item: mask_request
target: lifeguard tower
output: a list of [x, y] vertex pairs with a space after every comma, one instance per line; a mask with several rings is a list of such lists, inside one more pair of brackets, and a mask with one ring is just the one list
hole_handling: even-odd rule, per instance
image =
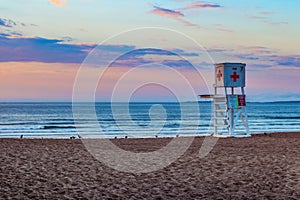
[[242, 63], [220, 63], [215, 65], [215, 73], [214, 94], [206, 95], [200, 95], [201, 98], [213, 98], [214, 112], [213, 119], [214, 129], [213, 136], [234, 137], [250, 137], [250, 135], [246, 110], [246, 98], [244, 89], [245, 85], [245, 71], [246, 64]]

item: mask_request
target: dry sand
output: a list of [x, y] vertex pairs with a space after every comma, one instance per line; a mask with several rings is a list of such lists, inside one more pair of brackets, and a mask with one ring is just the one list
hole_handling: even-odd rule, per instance
[[[217, 144], [209, 155], [204, 158], [200, 159], [198, 154], [203, 138], [197, 137], [186, 153], [175, 162], [161, 170], [146, 174], [133, 174], [116, 171], [106, 166], [93, 158], [84, 147], [80, 139], [0, 139], [0, 199], [128, 199], [300, 199], [300, 133], [277, 133], [277, 134], [254, 136], [242, 139], [232, 138], [219, 139]], [[171, 139], [118, 139], [112, 141], [123, 149], [136, 152], [156, 150], [168, 143]]]

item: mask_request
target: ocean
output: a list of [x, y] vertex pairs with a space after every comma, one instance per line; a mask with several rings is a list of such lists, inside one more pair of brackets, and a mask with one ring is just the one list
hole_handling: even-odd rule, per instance
[[[166, 103], [149, 102], [147, 103], [115, 103], [112, 111], [111, 103], [95, 103], [95, 110], [99, 128], [95, 129], [91, 125], [94, 120], [90, 118], [89, 111], [85, 110], [86, 103], [79, 104], [82, 108], [82, 114], [79, 121], [74, 120], [72, 109], [72, 103], [53, 103], [11, 103], [13, 102], [0, 103], [0, 137], [7, 137], [11, 138], [23, 136], [25, 138], [68, 138], [72, 136], [77, 137], [84, 129], [89, 137], [100, 137], [111, 138], [116, 137], [120, 138], [125, 137], [175, 137], [177, 134], [191, 136], [205, 135], [212, 131], [212, 103], [207, 102]], [[249, 127], [251, 133], [285, 132], [293, 132], [300, 131], [300, 102], [270, 102], [260, 103], [251, 102], [247, 103], [247, 108]], [[236, 126], [237, 130], [242, 129], [242, 126]]]

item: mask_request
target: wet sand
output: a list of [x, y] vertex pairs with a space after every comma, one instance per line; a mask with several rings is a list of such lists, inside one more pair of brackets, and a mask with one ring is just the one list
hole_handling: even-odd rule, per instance
[[[85, 148], [80, 139], [0, 139], [0, 199], [130, 199], [300, 199], [300, 133], [275, 133], [277, 134], [257, 135], [244, 139], [230, 138], [220, 138], [211, 152], [205, 158], [199, 158], [199, 150], [204, 137], [196, 137], [189, 149], [175, 162], [160, 170], [144, 174], [136, 174], [117, 171], [96, 160]], [[165, 145], [171, 140], [168, 138], [152, 139], [119, 139], [111, 140], [118, 146], [128, 151], [141, 152], [155, 151]]]

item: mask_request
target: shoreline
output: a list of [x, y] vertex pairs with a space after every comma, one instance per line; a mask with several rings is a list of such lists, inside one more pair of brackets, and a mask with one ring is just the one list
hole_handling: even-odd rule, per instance
[[[34, 137], [26, 136], [26, 134], [19, 134], [20, 135], [16, 136], [18, 134], [13, 133], [10, 134], [14, 134], [15, 137], [2, 137], [0, 133], [0, 140], [3, 139], [59, 139], [63, 140], [68, 139], [108, 139], [112, 140], [119, 139], [153, 139], [166, 138], [185, 137], [201, 137], [199, 138], [205, 137], [209, 137], [213, 135], [211, 134], [188, 135], [164, 136], [159, 136], [158, 134], [158, 137], [153, 136], [143, 137], [120, 137], [116, 136], [106, 137], [92, 138], [94, 137], [86, 138], [82, 138], [77, 134], [70, 134], [69, 136], [61, 137], [44, 136]], [[299, 131], [288, 131], [286, 132], [267, 132], [251, 133], [251, 137], [259, 136], [264, 135], [268, 135], [285, 134], [295, 134], [300, 133]], [[220, 138], [239, 138], [237, 137], [217, 137]], [[57, 134], [63, 135], [63, 133], [59, 133]], [[22, 135], [25, 137], [20, 138]], [[4, 134], [2, 135], [6, 135], [8, 134]], [[75, 138], [70, 138], [73, 137]]]

